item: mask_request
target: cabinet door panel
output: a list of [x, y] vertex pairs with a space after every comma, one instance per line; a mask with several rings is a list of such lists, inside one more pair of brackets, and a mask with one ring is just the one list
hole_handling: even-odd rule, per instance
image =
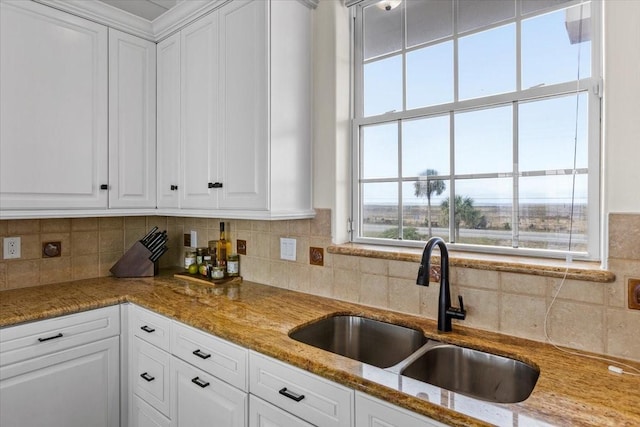
[[[224, 185], [219, 200], [219, 208], [224, 209], [268, 209], [268, 153], [269, 139], [267, 98], [268, 94], [268, 62], [267, 11], [268, 3], [242, 0], [231, 3], [220, 9], [220, 103], [221, 125], [220, 145], [221, 173]], [[287, 165], [278, 164], [284, 169]]]
[[356, 392], [355, 406], [356, 408], [356, 427], [445, 427], [445, 424], [430, 419], [421, 415], [413, 413], [403, 408], [398, 407], [386, 402], [367, 395], [360, 392]]
[[247, 402], [247, 394], [227, 384], [204, 372], [173, 357], [172, 362], [172, 406], [173, 410], [171, 415], [172, 425], [178, 427], [220, 426], [231, 427], [242, 427], [246, 426]]
[[0, 368], [0, 424], [4, 427], [38, 427], [42, 426], [55, 427], [119, 427], [119, 337], [113, 337], [108, 339], [22, 362]]
[[155, 208], [156, 204], [156, 54], [156, 44], [109, 28], [109, 173], [110, 189], [109, 206], [113, 208]]
[[217, 105], [218, 89], [218, 13], [214, 12], [182, 30], [181, 35], [181, 53], [182, 57], [181, 70], [181, 104], [182, 146], [181, 157], [182, 171], [181, 208], [215, 208], [217, 204], [217, 189], [209, 189], [207, 184], [216, 182], [218, 178], [217, 165], [218, 157], [216, 152], [219, 122]]
[[0, 124], [0, 205], [3, 209], [30, 209], [107, 208], [107, 192], [99, 188], [107, 181], [107, 28], [102, 26], [33, 2], [2, 2], [0, 17]]
[[171, 424], [169, 419], [165, 417], [139, 397], [134, 395], [132, 405], [133, 407], [131, 425], [133, 427], [170, 427]]
[[312, 425], [275, 406], [268, 403], [253, 395], [250, 395], [249, 400], [250, 411], [249, 420], [249, 427], [312, 427]]
[[180, 66], [181, 57], [180, 46], [180, 34], [177, 33], [157, 44], [157, 113], [158, 117], [157, 126], [157, 186], [158, 195], [157, 202], [158, 208], [179, 208], [180, 176], [180, 128], [181, 124], [180, 111]]

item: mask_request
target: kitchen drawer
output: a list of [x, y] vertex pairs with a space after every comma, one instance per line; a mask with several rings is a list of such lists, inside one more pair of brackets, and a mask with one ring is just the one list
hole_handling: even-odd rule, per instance
[[143, 400], [137, 396], [133, 396], [131, 427], [170, 427], [171, 423], [169, 419], [164, 416]]
[[134, 304], [130, 321], [132, 334], [168, 352], [170, 351], [170, 339], [169, 337], [171, 320], [167, 318], [135, 305]]
[[244, 391], [248, 390], [247, 379], [248, 350], [231, 343], [177, 322], [172, 322], [171, 339], [171, 351], [174, 355]]
[[296, 417], [285, 411], [251, 394], [249, 396], [249, 427], [313, 427], [313, 425], [308, 423], [301, 419]]
[[131, 381], [134, 393], [151, 405], [167, 417], [170, 415], [170, 376], [169, 372], [171, 355], [138, 338], [134, 338], [132, 358]]
[[120, 318], [119, 305], [53, 318], [21, 325], [8, 327], [0, 329], [0, 366], [7, 365], [88, 343], [97, 341], [120, 334]]
[[250, 372], [250, 393], [255, 395], [315, 425], [343, 427], [350, 426], [353, 418], [353, 406], [354, 392], [350, 389], [305, 371], [257, 353], [250, 352], [249, 360]]

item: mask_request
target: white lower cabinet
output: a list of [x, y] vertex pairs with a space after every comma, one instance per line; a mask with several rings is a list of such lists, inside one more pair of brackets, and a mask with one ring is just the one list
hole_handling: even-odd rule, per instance
[[381, 400], [360, 392], [356, 392], [355, 397], [356, 427], [445, 427], [446, 425]]
[[273, 405], [268, 403], [261, 399], [253, 395], [249, 395], [249, 427], [313, 427], [313, 425], [306, 422]]
[[170, 427], [171, 423], [169, 419], [165, 417], [150, 405], [148, 404], [142, 399], [136, 395], [134, 395], [132, 400], [132, 414], [130, 420], [131, 426], [136, 427]]
[[0, 426], [5, 427], [116, 427], [120, 425], [119, 384], [120, 367], [119, 340], [119, 309], [115, 306], [88, 312], [0, 329], [0, 403]]

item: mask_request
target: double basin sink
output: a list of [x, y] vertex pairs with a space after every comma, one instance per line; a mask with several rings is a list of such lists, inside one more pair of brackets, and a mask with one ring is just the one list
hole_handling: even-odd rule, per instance
[[526, 400], [532, 392], [539, 375], [538, 369], [521, 361], [468, 348], [444, 343], [427, 338], [420, 330], [354, 315], [335, 315], [314, 322], [293, 330], [289, 335], [294, 340], [417, 380], [455, 392], [483, 400], [498, 403], [514, 403]]

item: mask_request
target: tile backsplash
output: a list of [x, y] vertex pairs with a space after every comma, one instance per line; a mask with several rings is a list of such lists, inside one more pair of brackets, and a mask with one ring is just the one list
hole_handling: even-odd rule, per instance
[[[640, 311], [627, 309], [626, 283], [630, 277], [640, 277], [640, 214], [611, 214], [609, 220], [609, 268], [617, 277], [611, 284], [567, 279], [552, 306], [553, 299], [562, 279], [523, 274], [451, 267], [452, 295], [463, 294], [468, 314], [465, 325], [545, 342], [545, 318], [547, 314], [547, 333], [556, 344], [598, 353], [640, 360], [640, 342], [637, 338], [640, 321]], [[293, 290], [385, 308], [436, 319], [438, 286], [420, 287], [415, 285], [417, 263], [327, 253], [326, 249], [331, 243], [331, 212], [319, 208], [315, 219], [279, 221], [226, 220], [228, 237], [232, 240], [234, 252], [237, 238], [247, 241], [247, 254], [241, 256], [240, 269], [245, 279]], [[22, 238], [22, 259], [0, 261], [0, 290], [109, 275], [109, 269], [130, 246], [154, 226], [168, 230], [170, 249], [161, 259], [161, 266], [180, 266], [183, 262], [182, 234], [193, 230], [197, 232], [200, 246], [219, 237], [219, 219], [156, 216], [25, 220], [0, 220], [0, 237], [18, 236]], [[280, 237], [296, 238], [296, 261], [284, 261], [279, 258]], [[44, 259], [41, 255], [42, 241], [62, 241], [62, 257]], [[324, 248], [324, 267], [309, 264], [309, 247]]]

